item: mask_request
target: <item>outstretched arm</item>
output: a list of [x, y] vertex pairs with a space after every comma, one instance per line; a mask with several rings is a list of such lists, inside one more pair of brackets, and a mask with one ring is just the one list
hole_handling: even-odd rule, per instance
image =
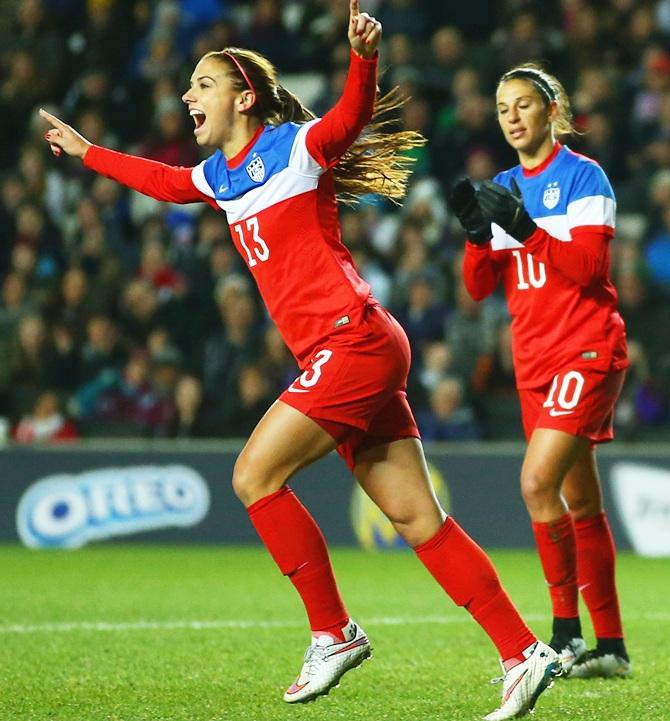
[[40, 109], [40, 115], [53, 126], [45, 135], [53, 154], [58, 157], [64, 152], [68, 155], [81, 159], [86, 167], [144, 194], [161, 201], [180, 203], [186, 203], [204, 201], [219, 209], [214, 200], [201, 193], [194, 185], [191, 178], [192, 168], [175, 167], [138, 157], [114, 151], [92, 144], [74, 129], [44, 109]]
[[324, 168], [333, 166], [352, 144], [372, 117], [377, 86], [377, 49], [382, 33], [381, 23], [366, 13], [360, 13], [358, 0], [351, 0], [348, 36], [351, 47], [350, 67], [342, 95], [334, 107], [309, 129], [306, 140], [307, 148], [311, 156]]

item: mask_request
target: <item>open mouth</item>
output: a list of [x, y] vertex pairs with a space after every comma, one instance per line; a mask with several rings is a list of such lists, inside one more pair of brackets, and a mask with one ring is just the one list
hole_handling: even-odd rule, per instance
[[192, 109], [188, 112], [193, 119], [195, 124], [195, 131], [197, 132], [203, 125], [206, 119], [206, 116], [204, 112], [198, 109]]

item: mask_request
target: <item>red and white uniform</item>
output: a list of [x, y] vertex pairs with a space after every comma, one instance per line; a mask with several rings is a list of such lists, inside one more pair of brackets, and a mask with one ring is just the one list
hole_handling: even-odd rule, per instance
[[[609, 275], [610, 259], [609, 245], [614, 235], [616, 205], [612, 188], [598, 163], [558, 143], [544, 163], [530, 171], [517, 166], [498, 175], [494, 180], [509, 189], [513, 177], [522, 191], [525, 207], [538, 226], [536, 232], [522, 244], [493, 223], [491, 243], [482, 246], [466, 243], [463, 280], [473, 298], [480, 300], [493, 292], [500, 280], [503, 284], [512, 321], [513, 351], [517, 386], [520, 390], [526, 434], [535, 426], [556, 427], [597, 440], [611, 439], [611, 411], [621, 386], [623, 371], [627, 366], [624, 322], [617, 310], [617, 296]], [[538, 412], [530, 412], [537, 404], [524, 401], [524, 391], [533, 389], [545, 399]], [[607, 374], [616, 374], [621, 380], [614, 383], [604, 381]], [[604, 403], [599, 393], [605, 393], [609, 399]]]
[[[376, 91], [376, 59], [366, 60], [352, 52], [350, 69], [341, 99], [324, 117], [304, 124], [286, 123], [279, 126], [262, 126], [238, 155], [227, 160], [219, 150], [195, 168], [176, 168], [97, 147], [90, 148], [83, 159], [86, 166], [156, 199], [180, 203], [202, 201], [226, 212], [234, 242], [255, 280], [269, 312], [304, 373], [291, 385], [300, 392], [285, 391], [281, 399], [318, 420], [333, 421], [368, 432], [374, 416], [397, 393], [400, 434], [418, 436], [404, 393], [409, 358], [395, 321], [378, 307], [368, 285], [355, 270], [350, 254], [341, 242], [333, 176], [330, 170], [355, 140], [372, 116]], [[393, 339], [384, 360], [343, 363], [344, 352], [362, 360], [368, 345], [374, 345], [382, 336]], [[327, 397], [320, 389], [328, 384], [329, 369], [340, 365], [337, 405], [331, 402], [335, 389], [331, 386]], [[364, 385], [366, 401], [362, 407], [356, 396]], [[374, 391], [363, 378], [376, 378]], [[302, 386], [305, 377], [311, 385]]]

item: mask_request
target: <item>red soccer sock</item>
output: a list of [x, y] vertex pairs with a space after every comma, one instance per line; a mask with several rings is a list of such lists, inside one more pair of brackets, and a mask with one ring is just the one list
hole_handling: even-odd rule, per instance
[[518, 656], [537, 640], [521, 617], [499, 581], [496, 571], [487, 555], [450, 516], [439, 531], [430, 539], [414, 549], [422, 563], [456, 604], [466, 608], [492, 640], [503, 660]]
[[577, 618], [579, 614], [578, 609], [578, 602], [575, 531], [572, 519], [568, 512], [557, 520], [547, 523], [533, 522], [532, 526], [540, 559], [549, 589], [553, 610], [553, 616], [560, 618]]
[[623, 638], [622, 622], [615, 582], [615, 546], [605, 512], [601, 512], [596, 516], [575, 522], [577, 557], [577, 577], [580, 590], [590, 613], [596, 638]]
[[258, 500], [247, 509], [251, 522], [282, 573], [288, 576], [301, 597], [307, 613], [312, 631], [327, 632], [343, 641], [342, 627], [346, 625], [349, 617], [338, 591], [324, 538], [315, 521], [290, 488], [284, 487], [278, 491]]

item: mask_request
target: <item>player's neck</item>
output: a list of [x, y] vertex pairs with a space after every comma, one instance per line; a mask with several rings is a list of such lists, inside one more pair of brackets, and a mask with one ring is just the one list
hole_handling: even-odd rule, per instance
[[520, 151], [518, 153], [519, 162], [525, 170], [532, 170], [544, 163], [554, 150], [555, 146], [555, 138], [550, 133], [537, 148]]
[[236, 156], [254, 139], [262, 125], [256, 118], [249, 118], [243, 117], [239, 123], [233, 128], [229, 138], [225, 140], [221, 147], [221, 151], [228, 161]]

